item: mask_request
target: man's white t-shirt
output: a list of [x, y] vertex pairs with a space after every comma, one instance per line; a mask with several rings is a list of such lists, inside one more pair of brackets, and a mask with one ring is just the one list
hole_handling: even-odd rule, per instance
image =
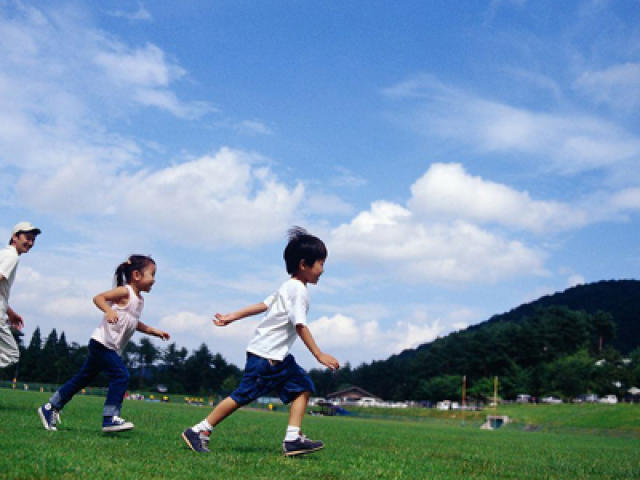
[[247, 347], [247, 351], [264, 358], [280, 361], [285, 358], [297, 336], [296, 325], [306, 325], [309, 302], [308, 289], [301, 281], [291, 278], [282, 284], [276, 292], [268, 297], [263, 301], [268, 307], [263, 319], [256, 328], [253, 338]]
[[0, 275], [2, 275], [2, 279], [0, 281], [0, 323], [4, 323], [8, 321], [7, 313], [10, 290], [14, 281], [18, 263], [19, 257], [17, 250], [13, 245], [8, 245], [0, 250]]

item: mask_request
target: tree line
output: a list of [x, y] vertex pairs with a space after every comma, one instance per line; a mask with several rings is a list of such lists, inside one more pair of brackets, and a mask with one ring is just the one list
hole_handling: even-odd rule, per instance
[[[640, 387], [640, 323], [635, 312], [640, 312], [640, 282], [632, 280], [599, 282], [573, 288], [518, 307], [505, 314], [495, 316], [487, 321], [386, 359], [363, 364], [354, 368], [348, 363], [336, 372], [314, 369], [309, 372], [321, 397], [350, 385], [356, 385], [386, 400], [436, 401], [461, 397], [464, 377], [467, 397], [483, 399], [493, 395], [493, 378], [499, 376], [501, 398], [512, 398], [521, 393], [539, 397], [550, 394], [566, 398], [586, 393], [623, 395], [631, 386]], [[139, 343], [130, 342], [122, 357], [132, 373], [130, 389], [150, 389], [159, 384], [166, 385], [171, 392], [195, 395], [226, 395], [238, 385], [242, 371], [203, 344], [191, 353], [173, 343], [161, 350], [143, 336]], [[0, 378], [54, 384], [61, 384], [76, 373], [87, 355], [87, 347], [67, 342], [65, 335], [52, 330], [44, 340], [38, 327], [34, 332], [28, 346], [24, 347], [21, 336], [16, 337], [21, 351], [20, 364], [0, 370]], [[106, 385], [106, 377], [98, 377], [95, 386]]]
[[[131, 374], [129, 386], [131, 390], [151, 390], [160, 385], [166, 386], [170, 392], [197, 395], [224, 395], [234, 390], [242, 374], [241, 370], [229, 363], [218, 353], [212, 353], [204, 343], [197, 349], [189, 353], [185, 347], [180, 348], [173, 342], [165, 348], [157, 348], [147, 337], [142, 337], [139, 343], [129, 342], [123, 354], [123, 360]], [[33, 382], [58, 385], [64, 383], [78, 371], [88, 355], [88, 346], [67, 342], [64, 332], [58, 335], [57, 330], [53, 329], [43, 341], [40, 329], [36, 328], [32, 335], [29, 344], [25, 347], [19, 334], [16, 335], [21, 354], [19, 364], [0, 369], [0, 378], [7, 381], [16, 378], [21, 382]], [[102, 372], [91, 385], [96, 386], [106, 386], [109, 380]]]

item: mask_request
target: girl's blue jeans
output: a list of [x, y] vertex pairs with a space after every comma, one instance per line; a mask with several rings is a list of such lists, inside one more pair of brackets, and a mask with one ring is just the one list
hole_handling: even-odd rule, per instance
[[49, 401], [54, 408], [59, 411], [68, 403], [75, 394], [90, 383], [102, 370], [109, 376], [109, 387], [104, 406], [103, 416], [110, 416], [119, 415], [130, 376], [126, 367], [119, 354], [115, 351], [107, 348], [95, 340], [91, 339], [88, 346], [89, 353], [79, 372], [62, 386], [59, 390], [55, 392]]

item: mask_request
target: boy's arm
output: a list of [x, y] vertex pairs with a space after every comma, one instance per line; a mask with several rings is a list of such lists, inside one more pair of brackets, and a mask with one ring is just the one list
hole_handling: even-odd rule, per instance
[[340, 366], [338, 360], [332, 356], [321, 351], [317, 345], [308, 327], [303, 324], [296, 324], [296, 331], [309, 350], [319, 362], [332, 370], [337, 370]]
[[138, 321], [137, 327], [137, 331], [150, 335], [156, 336], [164, 340], [168, 340], [170, 338], [170, 334], [167, 332], [147, 325], [140, 321]]
[[243, 308], [237, 311], [228, 314], [224, 314], [216, 313], [213, 321], [216, 326], [225, 326], [237, 320], [250, 316], [262, 313], [266, 311], [268, 307], [264, 302], [254, 304]]

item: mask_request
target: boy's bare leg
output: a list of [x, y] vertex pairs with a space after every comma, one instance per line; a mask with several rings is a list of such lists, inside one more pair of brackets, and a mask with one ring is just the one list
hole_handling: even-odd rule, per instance
[[[226, 397], [216, 406], [206, 418], [208, 423], [213, 427], [214, 427], [223, 420], [239, 408], [240, 408], [240, 405], [230, 397]], [[204, 432], [205, 434], [211, 432]]]
[[301, 427], [304, 415], [305, 414], [307, 405], [310, 398], [311, 392], [301, 392], [292, 402], [290, 407], [289, 426]]

